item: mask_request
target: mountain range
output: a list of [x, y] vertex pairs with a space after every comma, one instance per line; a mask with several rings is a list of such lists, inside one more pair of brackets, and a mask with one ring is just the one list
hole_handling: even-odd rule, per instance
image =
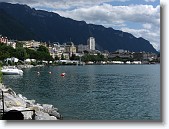
[[121, 30], [116, 30], [112, 28], [107, 28], [101, 25], [88, 24], [84, 21], [78, 21], [68, 18], [63, 17], [56, 13], [46, 11], [42, 10], [37, 10], [26, 5], [16, 4], [1, 2], [0, 5], [0, 34], [6, 36], [10, 39], [21, 40], [34, 40], [48, 42], [53, 43], [51, 42], [56, 42], [63, 43], [72, 41], [75, 45], [82, 44], [87, 44], [87, 39], [91, 36], [95, 38], [96, 42], [96, 48], [99, 50], [103, 50], [114, 51], [118, 49], [122, 49], [137, 52], [141, 52], [141, 51], [157, 53], [156, 49], [150, 44], [150, 42], [142, 38], [143, 37], [137, 38], [130, 33], [119, 31]]

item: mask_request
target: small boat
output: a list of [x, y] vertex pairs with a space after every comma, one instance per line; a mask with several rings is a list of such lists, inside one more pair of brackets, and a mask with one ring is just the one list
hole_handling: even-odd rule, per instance
[[23, 75], [23, 71], [14, 66], [4, 66], [1, 71], [3, 75]]

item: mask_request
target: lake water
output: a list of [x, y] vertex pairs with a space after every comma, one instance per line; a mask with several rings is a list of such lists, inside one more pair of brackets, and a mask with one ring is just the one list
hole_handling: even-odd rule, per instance
[[[60, 113], [63, 117], [64, 120], [160, 120], [161, 115], [160, 112], [160, 65], [159, 64], [155, 65], [97, 65], [75, 66], [48, 66], [28, 69], [24, 69], [24, 74], [22, 77], [18, 76], [3, 76], [3, 83], [6, 85], [11, 87], [16, 93], [20, 93], [29, 99], [35, 99], [39, 103], [46, 103], [51, 104], [58, 108]], [[65, 77], [59, 76], [62, 72], [66, 73]], [[41, 72], [38, 76], [37, 72]], [[51, 74], [48, 74], [50, 70]]]

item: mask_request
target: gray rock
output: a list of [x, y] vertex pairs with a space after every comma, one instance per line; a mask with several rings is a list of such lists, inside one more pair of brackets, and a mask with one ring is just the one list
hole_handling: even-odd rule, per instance
[[10, 88], [8, 88], [8, 93], [11, 94], [11, 95], [16, 97], [16, 93]]
[[16, 106], [17, 107], [21, 106], [19, 107], [26, 107], [26, 102], [20, 98], [18, 97], [15, 98], [15, 97], [8, 93], [4, 93], [4, 101], [5, 105], [9, 108], [10, 107]]
[[[35, 110], [35, 120], [56, 120], [61, 118], [61, 116], [57, 111], [59, 110], [56, 108], [52, 106], [54, 105], [46, 104], [35, 104], [35, 100], [29, 100], [25, 97], [20, 94], [16, 95], [16, 94], [11, 88], [7, 88], [2, 84], [0, 82], [0, 91], [3, 90], [4, 92], [4, 108], [6, 112], [11, 110], [15, 110], [22, 111], [23, 116], [24, 114], [24, 119], [27, 120], [32, 119], [33, 111], [27, 111], [23, 112], [23, 110]], [[0, 101], [0, 109], [2, 109], [2, 101]]]
[[62, 119], [62, 117], [58, 112], [53, 110], [53, 111], [50, 112], [49, 115], [54, 116], [58, 119]]
[[[33, 111], [26, 111], [24, 112], [21, 113], [24, 115], [24, 120], [28, 120], [32, 119]], [[19, 107], [11, 107], [6, 109], [8, 110], [6, 111], [15, 110], [20, 111], [27, 110], [31, 110], [29, 108]]]
[[4, 86], [1, 82], [0, 84], [0, 89], [3, 89], [4, 87]]
[[39, 111], [43, 111], [43, 107], [38, 105], [34, 105], [30, 107], [29, 108], [29, 109], [34, 110], [37, 112]]
[[53, 109], [53, 105], [45, 104], [43, 104], [42, 107], [43, 107], [43, 111], [47, 113], [50, 113]]
[[28, 99], [20, 94], [17, 95], [17, 96], [22, 99], [25, 100], [26, 100]]
[[26, 107], [30, 107], [34, 105], [35, 105], [35, 100], [25, 100], [26, 104]]
[[40, 111], [36, 112], [35, 120], [57, 120], [57, 118], [53, 116], [51, 116], [47, 113], [41, 112], [43, 111]]

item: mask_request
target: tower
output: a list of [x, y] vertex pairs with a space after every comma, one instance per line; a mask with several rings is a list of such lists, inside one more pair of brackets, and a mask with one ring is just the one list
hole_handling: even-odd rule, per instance
[[95, 50], [95, 38], [93, 37], [89, 37], [89, 39], [87, 41], [88, 47], [89, 45], [89, 50]]

